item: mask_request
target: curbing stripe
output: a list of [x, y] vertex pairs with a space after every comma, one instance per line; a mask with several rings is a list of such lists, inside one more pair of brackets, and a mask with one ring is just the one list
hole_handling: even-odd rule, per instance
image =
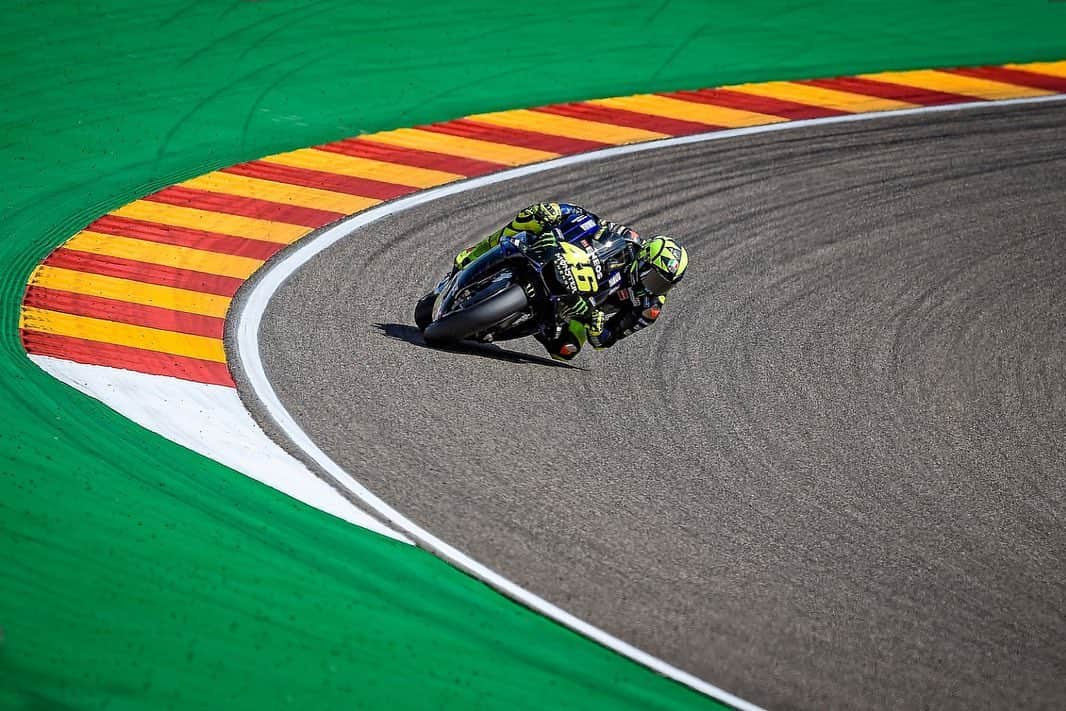
[[[414, 191], [417, 187], [361, 177], [354, 177], [321, 170], [315, 170], [265, 161], [253, 161], [224, 169], [218, 174], [229, 174], [256, 179], [264, 183], [283, 183], [280, 189], [282, 194], [293, 186], [315, 189], [316, 193], [329, 191], [330, 196], [341, 193], [362, 198], [363, 205], [355, 211], [376, 204], [382, 200], [396, 198]], [[436, 185], [448, 180], [439, 180], [429, 184]]]
[[30, 283], [60, 291], [113, 299], [213, 317], [224, 318], [230, 302], [229, 297], [173, 287], [146, 283], [107, 275], [93, 274], [42, 263], [33, 273]]
[[306, 235], [310, 231], [305, 227], [256, 218], [244, 217], [227, 213], [150, 201], [143, 199], [114, 210], [111, 214], [157, 224], [212, 232], [234, 237], [244, 237], [252, 240], [272, 242], [287, 245]]
[[118, 300], [66, 292], [39, 286], [29, 286], [24, 301], [24, 305], [75, 315], [108, 320], [115, 322], [219, 339], [223, 339], [225, 319], [198, 315]]
[[64, 246], [51, 254], [43, 264], [50, 266], [81, 273], [128, 280], [142, 284], [176, 288], [195, 293], [232, 297], [245, 279], [217, 275], [108, 255], [77, 251]]
[[[244, 174], [230, 170], [211, 173], [180, 183], [181, 187], [202, 191], [273, 202], [288, 206], [306, 208], [315, 212], [326, 211], [338, 214], [350, 214], [377, 204], [380, 200], [368, 196], [300, 185], [275, 178], [265, 178], [245, 173], [257, 171], [254, 166], [243, 170]], [[250, 216], [260, 216], [260, 210], [253, 210]], [[311, 220], [297, 224], [309, 224]], [[241, 166], [236, 166], [237, 170], [241, 172]]]
[[470, 177], [496, 171], [507, 167], [505, 163], [467, 157], [431, 150], [391, 145], [387, 143], [363, 138], [343, 140], [315, 147], [316, 150], [333, 152], [358, 157], [394, 163], [401, 166], [415, 167], [457, 174], [463, 177]]
[[777, 117], [794, 120], [843, 115], [850, 113], [835, 109], [807, 104], [766, 96], [759, 96], [722, 89], [704, 89], [695, 91], [680, 91], [661, 95], [691, 102], [697, 102]]
[[1040, 96], [1045, 96], [1053, 92], [1022, 86], [933, 70], [902, 72], [887, 72], [859, 75], [859, 78], [864, 78], [960, 95], [975, 99], [996, 100]]
[[505, 145], [483, 140], [458, 137], [411, 128], [373, 134], [373, 141], [396, 147], [427, 151], [510, 166], [518, 165], [550, 159], [559, 156], [556, 153]]
[[532, 130], [491, 124], [468, 118], [419, 127], [424, 130], [471, 138], [480, 138], [508, 145], [529, 147], [539, 150], [561, 154], [567, 154], [602, 148], [612, 144], [601, 138], [594, 140], [555, 135]]
[[[587, 105], [574, 104], [569, 106], [586, 108], [570, 110], [566, 107], [543, 107], [532, 110], [520, 110], [476, 115], [469, 117], [477, 121], [510, 128], [525, 128], [547, 134], [584, 140], [593, 140], [613, 145], [639, 141], [652, 140], [663, 137], [664, 133], [648, 129], [648, 124], [653, 122], [652, 116], [641, 122], [627, 122], [620, 120], [605, 120], [603, 115], [610, 112]], [[622, 116], [624, 112], [616, 112], [616, 118]]]
[[234, 255], [228, 255], [182, 246], [162, 245], [139, 239], [121, 236], [103, 234], [87, 230], [76, 235], [63, 245], [62, 249], [120, 258], [244, 280], [248, 278], [263, 264], [264, 260]]
[[639, 95], [635, 96], [591, 101], [586, 103], [593, 105], [620, 109], [701, 124], [708, 126], [738, 127], [764, 124], [785, 120], [779, 116], [727, 107], [699, 101], [689, 101], [679, 96], [672, 97], [661, 95]]
[[225, 364], [225, 355], [221, 340], [151, 328], [133, 326], [95, 318], [70, 314], [33, 307], [23, 309], [21, 328], [26, 331], [75, 338], [86, 342], [139, 349], [147, 353], [156, 352]]
[[24, 328], [21, 332], [24, 343], [31, 347], [33, 356], [47, 356], [89, 365], [100, 365], [154, 375], [170, 377], [210, 385], [218, 385], [231, 388], [236, 387], [228, 368], [224, 363], [162, 353], [156, 351], [34, 331]]
[[122, 217], [109, 213], [90, 224], [88, 229], [96, 233], [111, 235], [118, 237], [126, 237], [168, 245], [193, 248], [213, 253], [238, 256], [264, 261], [275, 254], [283, 245], [271, 242], [249, 239], [211, 232]]
[[914, 105], [931, 106], [959, 103], [963, 98], [955, 94], [919, 88], [859, 77], [839, 77], [841, 78], [805, 80], [797, 83], [815, 87], [843, 91], [850, 93], [895, 100]]
[[352, 180], [346, 184], [361, 190], [371, 183], [396, 186], [419, 188], [432, 187], [465, 177], [459, 174], [383, 161], [359, 156], [346, 145], [328, 144], [311, 149], [305, 149], [266, 157], [251, 164], [261, 163], [265, 165], [306, 170]]
[[262, 199], [189, 188], [177, 185], [159, 191], [143, 199], [147, 201], [268, 221], [313, 229], [329, 223], [344, 216], [343, 212], [311, 208], [284, 204]]
[[[587, 103], [570, 103], [536, 108], [530, 114], [553, 115], [558, 119], [581, 120], [585, 122], [605, 126], [604, 133], [608, 135], [611, 143], [620, 144], [661, 139], [675, 135], [705, 131], [716, 127], [705, 124], [662, 117]], [[530, 120], [545, 121], [553, 120], [546, 118], [533, 118]]]
[[1042, 89], [1052, 93], [1060, 93], [1066, 91], [1066, 78], [1053, 76], [1015, 69], [988, 66], [972, 68], [960, 68], [941, 71], [966, 76], [993, 80], [999, 82]]
[[[914, 104], [891, 99], [852, 93], [836, 89], [831, 89], [794, 82], [769, 82], [758, 84], [745, 84], [727, 87], [734, 91], [780, 99], [832, 109], [847, 113], [861, 113], [900, 110], [914, 108]], [[960, 101], [967, 99], [960, 97]]]
[[1002, 66], [1008, 69], [1025, 71], [1029, 73], [1035, 73], [1055, 77], [1066, 78], [1066, 59], [1061, 61], [1043, 62], [1024, 64], [1007, 64]]

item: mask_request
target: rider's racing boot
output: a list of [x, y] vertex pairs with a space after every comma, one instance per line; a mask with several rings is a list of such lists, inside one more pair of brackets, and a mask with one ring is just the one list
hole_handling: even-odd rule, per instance
[[504, 230], [499, 230], [472, 246], [463, 250], [454, 258], [452, 268], [451, 275], [453, 275], [462, 269], [497, 245]]

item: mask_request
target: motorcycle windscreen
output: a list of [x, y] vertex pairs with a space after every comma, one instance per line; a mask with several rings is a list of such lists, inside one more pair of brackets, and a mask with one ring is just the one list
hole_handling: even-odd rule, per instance
[[433, 317], [435, 320], [455, 311], [489, 298], [501, 292], [514, 282], [514, 274], [500, 248], [496, 247], [480, 257], [456, 275], [452, 283], [442, 293], [435, 306]]
[[674, 284], [659, 271], [652, 267], [648, 267], [640, 272], [639, 279], [642, 286], [650, 293], [656, 295], [665, 295]]

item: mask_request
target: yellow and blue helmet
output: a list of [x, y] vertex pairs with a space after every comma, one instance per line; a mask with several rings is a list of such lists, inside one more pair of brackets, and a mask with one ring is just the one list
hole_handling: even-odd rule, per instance
[[646, 241], [639, 250], [633, 268], [636, 282], [651, 294], [662, 295], [683, 278], [688, 264], [688, 255], [686, 250], [673, 239], [659, 234]]

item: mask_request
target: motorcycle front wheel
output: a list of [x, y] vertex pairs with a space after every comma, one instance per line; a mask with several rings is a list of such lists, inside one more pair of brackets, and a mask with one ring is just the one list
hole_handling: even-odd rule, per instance
[[449, 314], [428, 324], [423, 331], [426, 342], [437, 344], [454, 343], [487, 331], [493, 326], [525, 308], [528, 304], [528, 298], [521, 285], [513, 284], [502, 291], [469, 307]]
[[433, 292], [429, 292], [418, 301], [415, 307], [414, 314], [415, 323], [420, 331], [424, 331], [428, 325], [432, 322], [432, 309], [437, 295]]

